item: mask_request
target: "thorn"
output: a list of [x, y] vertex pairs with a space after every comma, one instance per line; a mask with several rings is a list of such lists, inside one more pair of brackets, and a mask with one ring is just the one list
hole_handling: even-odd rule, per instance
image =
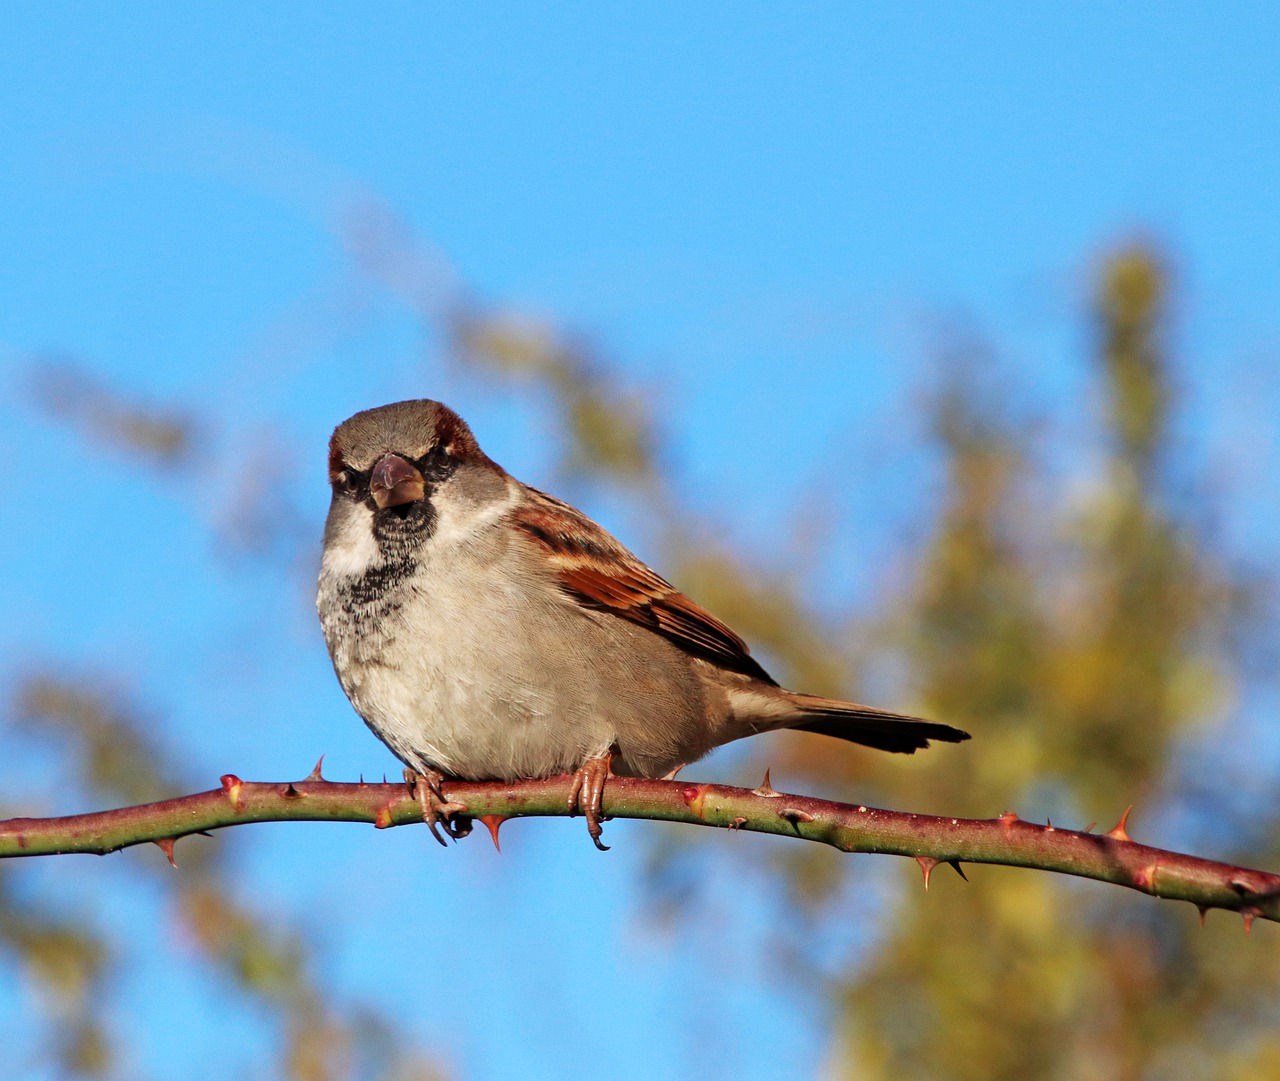
[[1050, 819], [1046, 819], [1046, 824], [1044, 827], [1044, 832], [1055, 832], [1055, 826], [1054, 828]]
[[958, 860], [949, 860], [948, 863], [965, 882], [969, 881]]
[[359, 773], [358, 786], [363, 787], [365, 784], [362, 773]]
[[1125, 810], [1116, 826], [1114, 827], [1104, 835], [1110, 838], [1121, 841], [1132, 841], [1126, 830], [1127, 821], [1133, 805], [1129, 805]]
[[154, 840], [153, 843], [157, 845], [165, 854], [172, 867], [177, 867], [174, 855], [174, 846], [176, 839], [175, 837], [168, 837]]
[[809, 822], [814, 821], [815, 816], [801, 809], [788, 807], [782, 809], [778, 812], [779, 816], [797, 825], [801, 822]]
[[1199, 914], [1199, 924], [1202, 929], [1205, 925], [1205, 919], [1210, 906], [1197, 904], [1196, 906]]
[[235, 774], [225, 774], [220, 779], [222, 788], [230, 799], [235, 810], [239, 812], [241, 808], [241, 794], [243, 783]]
[[499, 830], [502, 823], [506, 821], [509, 816], [493, 814], [479, 816], [480, 820], [486, 827], [490, 834], [496, 850], [501, 853], [499, 838]]
[[916, 856], [915, 859], [922, 871], [923, 875], [924, 889], [928, 891], [932, 870], [940, 862], [937, 858], [926, 856]]
[[374, 822], [375, 828], [382, 829], [388, 828], [393, 824], [392, 820], [391, 809], [395, 802], [394, 800], [385, 804], [378, 809]]
[[729, 824], [727, 828], [731, 830], [737, 830], [739, 829], [748, 822], [748, 818], [741, 816], [735, 816]]
[[782, 794], [774, 790], [771, 784], [770, 773], [770, 769], [767, 768], [762, 782], [760, 786], [752, 791], [757, 795], [770, 798], [778, 797]]
[[1247, 906], [1240, 909], [1241, 914], [1244, 921], [1245, 933], [1248, 938], [1251, 934], [1251, 927], [1254, 920], [1257, 916], [1261, 914], [1261, 910], [1255, 907]]
[[212, 833], [206, 830], [198, 830], [194, 832], [200, 836], [210, 838], [214, 837]]
[[1098, 822], [1094, 821], [1086, 826], [1081, 832], [1087, 834], [1091, 832], [1096, 826]]
[[670, 781], [675, 780], [677, 776], [688, 763], [680, 763], [660, 779]]
[[1019, 822], [1019, 818], [1015, 811], [1005, 811], [998, 816], [998, 820], [1004, 828], [1006, 835], [1010, 834], [1014, 825]]
[[291, 781], [282, 792], [282, 796], [286, 798], [300, 798], [302, 794]]
[[382, 779], [382, 783], [384, 786], [388, 783], [387, 780], [385, 772], [384, 773]]
[[317, 782], [324, 781], [321, 771], [324, 757], [324, 755], [321, 755], [310, 774], [303, 780]]

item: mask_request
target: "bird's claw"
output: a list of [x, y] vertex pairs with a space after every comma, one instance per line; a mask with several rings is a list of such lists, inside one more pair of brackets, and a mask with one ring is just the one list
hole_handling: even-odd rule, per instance
[[594, 845], [601, 851], [608, 851], [609, 846], [605, 846], [600, 839], [602, 832], [601, 819], [602, 798], [606, 779], [614, 775], [611, 769], [612, 751], [600, 756], [589, 759], [575, 772], [567, 803], [570, 815], [581, 813], [586, 817], [588, 832]]
[[404, 772], [405, 783], [411, 795], [417, 797], [423, 818], [435, 839], [443, 846], [447, 847], [447, 842], [438, 827], [443, 826], [445, 834], [455, 841], [469, 834], [472, 828], [471, 819], [454, 817], [467, 811], [466, 805], [445, 799], [442, 788], [444, 777], [438, 770], [428, 770], [422, 773], [406, 768]]

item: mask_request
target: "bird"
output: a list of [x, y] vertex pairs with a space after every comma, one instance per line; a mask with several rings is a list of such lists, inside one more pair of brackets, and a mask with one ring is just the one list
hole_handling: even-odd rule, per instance
[[514, 781], [573, 773], [567, 809], [584, 815], [591, 840], [602, 850], [602, 793], [610, 776], [664, 777], [728, 742], [778, 728], [814, 732], [885, 751], [911, 753], [937, 741], [961, 742], [970, 735], [951, 726], [892, 711], [784, 689], [768, 674], [736, 633], [664, 579], [585, 513], [515, 478], [485, 454], [463, 418], [440, 402], [420, 398], [360, 411], [336, 427], [329, 445], [328, 474], [331, 490], [317, 590], [318, 617], [337, 678], [356, 712], [405, 766], [405, 780], [435, 838], [445, 844], [436, 824], [456, 838], [469, 829], [464, 806], [445, 799], [444, 780]]

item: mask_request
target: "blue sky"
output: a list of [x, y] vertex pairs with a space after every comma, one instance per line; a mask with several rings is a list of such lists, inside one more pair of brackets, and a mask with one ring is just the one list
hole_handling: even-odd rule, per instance
[[[207, 538], [251, 445], [273, 430], [297, 465], [292, 499], [312, 521], [324, 515], [323, 447], [331, 426], [356, 409], [399, 397], [440, 394], [463, 410], [494, 457], [528, 481], [545, 481], [549, 458], [531, 412], [442, 370], [401, 302], [355, 270], [341, 238], [358, 207], [384, 203], [483, 298], [584, 332], [639, 385], [660, 392], [686, 498], [765, 555], [781, 552], [798, 499], [836, 464], [849, 475], [847, 490], [823, 492], [857, 565], [832, 569], [846, 591], [871, 589], [872, 568], [918, 511], [920, 472], [899, 468], [936, 328], [949, 320], [974, 325], [1049, 410], [1086, 397], [1082, 314], [1098, 252], [1122, 238], [1148, 234], [1167, 246], [1177, 271], [1188, 442], [1227, 449], [1206, 464], [1226, 486], [1260, 493], [1231, 525], [1242, 548], [1272, 548], [1280, 288], [1280, 16], [1261, 5], [1084, 3], [1047, 9], [984, 4], [602, 5], [278, 4], [8, 5], [0, 17], [0, 419], [12, 480], [66, 459], [69, 435], [22, 404], [20, 375], [32, 353], [77, 356], [130, 395], [209, 406], [216, 468], [191, 484], [140, 475], [132, 499], [120, 500], [121, 462], [73, 444], [85, 498], [59, 516], [31, 515], [31, 484], [7, 485], [0, 550], [9, 618], [0, 628], [6, 662], [33, 654], [120, 668], [167, 720], [162, 738], [200, 775], [301, 776], [322, 750], [337, 779], [396, 767], [343, 701], [297, 583], [221, 563]], [[615, 850], [601, 859], [567, 823], [517, 824], [501, 860], [476, 843], [443, 854], [423, 835], [282, 827], [228, 835], [255, 891], [324, 926], [335, 993], [383, 995], [406, 955], [445, 971], [466, 1002], [498, 991], [498, 1005], [442, 1027], [431, 1005], [395, 997], [402, 1022], [467, 1078], [558, 1077], [574, 1058], [612, 1057], [618, 1078], [671, 1075], [701, 1063], [735, 1078], [814, 1073], [828, 1051], [822, 1016], [770, 977], [757, 915], [737, 912], [729, 889], [714, 943], [661, 935], [646, 925], [635, 900], [644, 826], [611, 825]], [[213, 1002], [164, 957], [133, 976], [126, 1008], [148, 1020]], [[43, 883], [111, 897], [141, 934], [155, 906], [98, 868], [54, 861], [34, 872]], [[155, 1076], [181, 1076], [196, 1052], [154, 1025], [136, 1051]], [[691, 966], [713, 973], [724, 993], [709, 1016]], [[747, 1008], [767, 1008], [770, 1025], [738, 1025]], [[0, 1016], [17, 1001], [0, 979]]]

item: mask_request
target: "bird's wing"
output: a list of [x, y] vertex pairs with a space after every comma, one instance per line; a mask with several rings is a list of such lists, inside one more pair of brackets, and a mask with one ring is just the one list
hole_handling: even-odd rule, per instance
[[629, 550], [593, 521], [569, 505], [530, 487], [530, 500], [514, 512], [514, 524], [538, 545], [554, 568], [563, 591], [581, 606], [623, 617], [664, 636], [688, 652], [735, 671], [772, 684], [776, 683], [751, 656], [744, 640], [636, 558]]

